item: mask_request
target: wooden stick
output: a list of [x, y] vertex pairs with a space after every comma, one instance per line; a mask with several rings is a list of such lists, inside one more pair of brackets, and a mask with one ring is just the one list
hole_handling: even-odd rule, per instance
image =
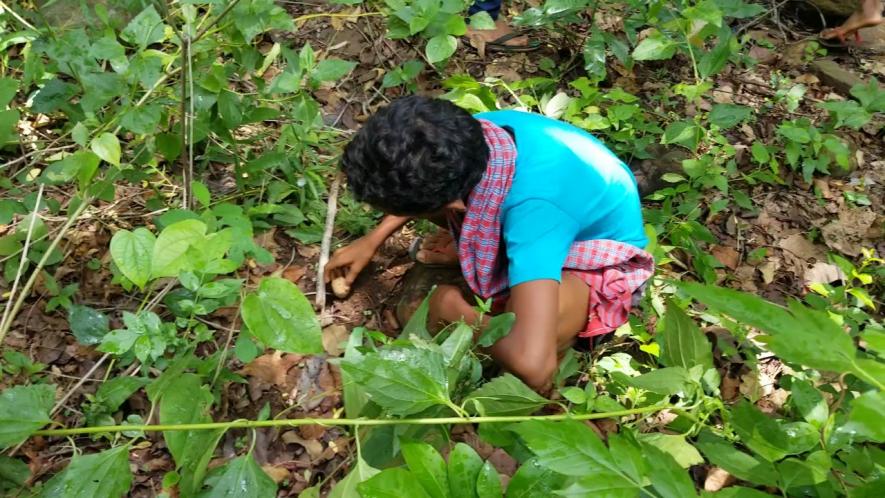
[[321, 320], [326, 304], [326, 285], [324, 277], [325, 268], [329, 260], [329, 256], [331, 247], [331, 240], [334, 227], [334, 222], [337, 211], [337, 201], [341, 180], [341, 175], [339, 172], [336, 176], [330, 187], [324, 233], [321, 244], [321, 249], [317, 275], [316, 305], [320, 314]]

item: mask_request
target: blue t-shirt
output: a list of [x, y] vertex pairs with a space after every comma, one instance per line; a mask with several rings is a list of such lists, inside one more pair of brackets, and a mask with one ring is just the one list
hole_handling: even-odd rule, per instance
[[474, 116], [510, 130], [515, 137], [517, 152], [516, 168], [511, 189], [502, 206], [503, 237], [509, 262], [509, 285], [513, 286], [529, 281], [543, 279], [560, 280], [563, 266], [572, 242], [593, 239], [609, 239], [644, 248], [647, 243], [641, 212], [640, 199], [634, 177], [628, 167], [600, 141], [588, 133], [567, 123], [536, 114], [510, 110], [481, 113]]

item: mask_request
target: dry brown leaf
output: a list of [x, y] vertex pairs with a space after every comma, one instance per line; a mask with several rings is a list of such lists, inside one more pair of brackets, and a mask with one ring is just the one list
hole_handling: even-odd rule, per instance
[[720, 389], [721, 396], [724, 401], [729, 402], [736, 400], [740, 392], [739, 390], [740, 386], [740, 379], [727, 375], [722, 378]]
[[734, 270], [738, 264], [740, 259], [740, 255], [733, 247], [718, 245], [714, 245], [711, 249], [712, 255], [721, 263], [728, 268]]
[[302, 356], [295, 354], [284, 354], [278, 350], [272, 353], [263, 355], [257, 358], [241, 369], [238, 373], [246, 376], [255, 378], [263, 382], [283, 388], [287, 385], [287, 374], [290, 369], [301, 361]]
[[282, 434], [281, 439], [288, 444], [297, 444], [301, 446], [305, 449], [312, 460], [319, 458], [323, 452], [323, 447], [321, 443], [314, 439], [310, 440], [304, 439], [295, 431], [289, 431]]
[[289, 470], [283, 467], [272, 465], [263, 465], [262, 469], [274, 482], [278, 484], [289, 478], [291, 473]]
[[804, 277], [804, 284], [806, 288], [815, 283], [826, 284], [845, 280], [845, 276], [841, 269], [837, 266], [826, 262], [818, 262], [811, 268], [806, 271]]
[[712, 492], [718, 491], [725, 487], [732, 485], [736, 480], [736, 478], [726, 471], [718, 467], [712, 467], [708, 472], [704, 484], [704, 490]]
[[288, 266], [282, 273], [282, 277], [289, 280], [294, 283], [296, 283], [303, 277], [306, 272], [306, 267], [302, 266]]
[[323, 329], [322, 340], [324, 350], [331, 356], [336, 357], [341, 355], [345, 344], [349, 337], [349, 333], [346, 327], [342, 325], [332, 325]]
[[775, 273], [779, 266], [780, 266], [776, 260], [772, 259], [768, 259], [765, 263], [761, 264], [758, 268], [762, 276], [763, 281], [766, 285], [772, 283], [774, 280]]
[[877, 223], [877, 213], [870, 209], [847, 209], [841, 210], [837, 219], [822, 227], [821, 232], [827, 246], [849, 256], [859, 256], [862, 248], [872, 246], [872, 241], [882, 237], [882, 223]]
[[820, 82], [819, 78], [815, 75], [807, 73], [794, 78], [794, 82], [808, 85], [812, 85], [816, 84]]

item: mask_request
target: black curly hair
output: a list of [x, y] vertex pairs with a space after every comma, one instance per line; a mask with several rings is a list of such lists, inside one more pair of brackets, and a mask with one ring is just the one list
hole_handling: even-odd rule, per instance
[[400, 215], [418, 215], [431, 213], [458, 199], [464, 199], [480, 180], [485, 170], [489, 152], [480, 123], [467, 112], [448, 101], [418, 96], [409, 96], [398, 99], [372, 116], [346, 147], [341, 160], [341, 167], [347, 178], [349, 187], [356, 198], [388, 213]]

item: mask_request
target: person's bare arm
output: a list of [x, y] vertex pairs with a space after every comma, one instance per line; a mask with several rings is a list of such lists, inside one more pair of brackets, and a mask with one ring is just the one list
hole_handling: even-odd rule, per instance
[[412, 218], [400, 216], [387, 215], [382, 220], [371, 232], [335, 252], [325, 267], [324, 278], [328, 281], [336, 277], [343, 276], [348, 284], [352, 284], [358, 275], [368, 264], [375, 253], [385, 240], [407, 223]]

